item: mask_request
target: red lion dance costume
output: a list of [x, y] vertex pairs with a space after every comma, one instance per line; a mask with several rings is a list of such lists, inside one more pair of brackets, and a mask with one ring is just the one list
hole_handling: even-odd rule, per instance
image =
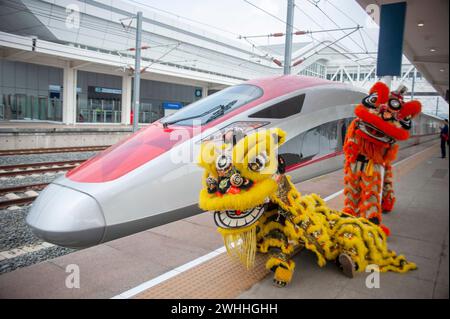
[[369, 94], [355, 109], [356, 118], [349, 126], [346, 137], [344, 147], [346, 162], [344, 167], [345, 197], [345, 206], [344, 211], [352, 215], [366, 218], [376, 224], [380, 225], [388, 236], [390, 232], [387, 227], [381, 224], [383, 211], [388, 212], [392, 211], [395, 201], [393, 189], [393, 178], [391, 162], [396, 158], [398, 149], [397, 141], [408, 140], [412, 118], [421, 113], [421, 103], [415, 100], [404, 102], [402, 97], [407, 88], [403, 87], [391, 93], [389, 87], [381, 82], [377, 82], [372, 87]]

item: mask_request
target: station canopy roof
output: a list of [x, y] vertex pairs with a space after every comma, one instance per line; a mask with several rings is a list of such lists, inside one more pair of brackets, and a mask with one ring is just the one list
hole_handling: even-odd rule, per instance
[[[404, 40], [404, 54], [416, 67], [424, 76], [431, 85], [443, 96], [448, 100], [449, 78], [449, 0], [406, 0], [407, 4], [407, 10]], [[363, 9], [374, 3], [380, 6], [384, 4], [402, 2], [398, 0], [356, 0]]]

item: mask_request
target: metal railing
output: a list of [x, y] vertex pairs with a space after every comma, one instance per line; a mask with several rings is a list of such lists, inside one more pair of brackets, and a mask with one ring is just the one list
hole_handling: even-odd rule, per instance
[[121, 111], [112, 110], [84, 109], [80, 109], [77, 122], [100, 123], [121, 123]]

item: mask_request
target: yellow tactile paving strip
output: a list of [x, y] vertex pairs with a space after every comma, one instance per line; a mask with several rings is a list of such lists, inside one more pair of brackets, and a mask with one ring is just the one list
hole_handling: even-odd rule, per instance
[[[267, 256], [261, 255], [257, 255], [254, 268], [250, 270], [246, 270], [239, 261], [232, 259], [225, 252], [207, 262], [203, 263], [184, 272], [149, 289], [135, 296], [134, 298], [141, 299], [149, 299], [153, 298], [164, 299], [213, 299], [217, 298], [228, 299], [235, 298], [269, 274], [269, 271], [264, 267]], [[436, 153], [438, 146], [437, 144], [427, 149], [412, 156], [406, 159], [394, 168], [394, 177], [399, 178]], [[327, 202], [329, 206], [334, 209], [341, 209], [343, 205], [343, 194]]]
[[266, 259], [264, 255], [257, 255], [255, 262], [255, 266], [252, 270], [248, 270], [237, 260], [230, 258], [225, 252], [209, 261], [201, 264], [185, 272], [157, 285], [138, 295], [134, 298], [143, 299], [148, 299], [155, 298], [164, 299], [168, 298], [172, 299], [176, 298], [183, 299], [211, 299], [218, 298], [227, 299], [236, 297], [241, 293], [249, 289], [257, 282], [263, 279], [269, 273], [264, 266]]

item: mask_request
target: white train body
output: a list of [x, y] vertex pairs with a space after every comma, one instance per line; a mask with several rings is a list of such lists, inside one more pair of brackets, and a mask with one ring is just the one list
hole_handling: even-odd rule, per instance
[[[36, 234], [44, 240], [63, 246], [79, 248], [94, 245], [199, 213], [197, 205], [201, 182], [201, 169], [194, 163], [195, 153], [186, 162], [172, 160], [189, 148], [196, 150], [202, 139], [234, 126], [259, 125], [264, 128], [279, 127], [287, 132], [287, 143], [278, 151], [285, 156], [288, 166], [287, 170], [295, 182], [311, 178], [343, 167], [342, 143], [346, 128], [353, 117], [354, 106], [367, 94], [349, 85], [313, 78], [294, 76], [279, 76], [249, 82], [226, 89], [190, 105], [173, 115], [163, 119], [141, 130], [126, 140], [114, 145], [65, 175], [57, 179], [42, 192], [34, 203], [26, 221]], [[434, 138], [439, 121], [421, 114], [412, 137], [407, 143], [419, 143], [425, 139]], [[222, 103], [233, 102], [231, 109], [218, 109], [219, 113], [213, 109], [222, 98]], [[205, 115], [175, 123], [179, 119], [200, 114]], [[181, 142], [172, 138], [187, 135], [188, 138]], [[195, 120], [202, 120], [201, 125], [195, 125]], [[212, 114], [215, 118], [205, 123]], [[165, 128], [164, 122], [170, 123]], [[237, 97], [233, 98], [234, 91]]]

